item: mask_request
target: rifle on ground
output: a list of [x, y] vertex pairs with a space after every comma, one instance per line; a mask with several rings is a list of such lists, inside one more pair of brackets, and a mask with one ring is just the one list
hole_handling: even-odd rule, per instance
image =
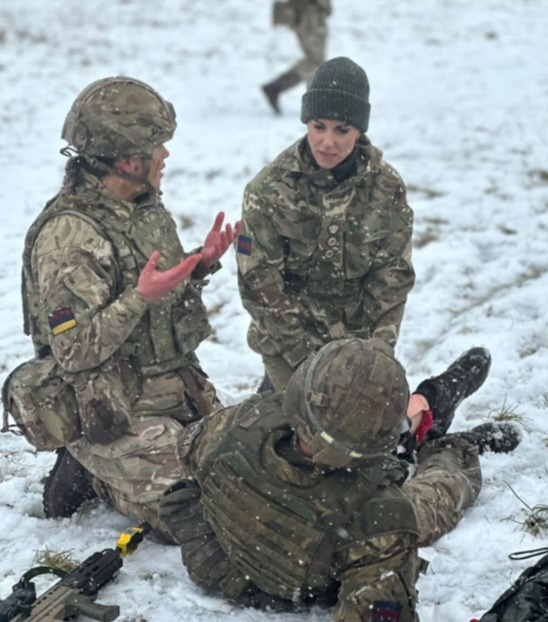
[[[119, 616], [120, 612], [118, 605], [104, 605], [94, 602], [99, 590], [114, 577], [123, 564], [122, 558], [134, 552], [150, 530], [150, 526], [146, 523], [120, 535], [115, 548], [94, 553], [72, 571], [67, 572], [48, 566], [41, 566], [28, 570], [13, 587], [11, 596], [0, 602], [0, 622], [51, 622], [59, 620], [74, 620], [80, 615], [102, 622], [111, 622]], [[55, 574], [62, 579], [37, 598], [35, 584], [30, 580], [42, 574]]]

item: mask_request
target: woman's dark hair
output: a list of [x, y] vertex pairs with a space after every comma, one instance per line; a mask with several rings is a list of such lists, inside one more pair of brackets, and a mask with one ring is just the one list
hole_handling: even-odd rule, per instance
[[69, 158], [65, 168], [65, 173], [62, 186], [64, 191], [72, 192], [82, 182], [82, 172], [84, 171], [89, 173], [100, 179], [104, 177], [114, 169], [115, 158], [108, 158], [94, 157], [92, 163], [84, 156], [78, 155]]

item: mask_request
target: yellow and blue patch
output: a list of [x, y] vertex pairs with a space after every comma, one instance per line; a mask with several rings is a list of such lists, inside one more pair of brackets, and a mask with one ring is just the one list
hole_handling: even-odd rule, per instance
[[58, 335], [72, 328], [76, 327], [77, 323], [73, 312], [71, 308], [62, 308], [48, 316], [48, 321], [53, 334], [54, 335]]
[[249, 256], [251, 255], [252, 245], [252, 237], [245, 235], [240, 235], [238, 238], [237, 252], [244, 255]]

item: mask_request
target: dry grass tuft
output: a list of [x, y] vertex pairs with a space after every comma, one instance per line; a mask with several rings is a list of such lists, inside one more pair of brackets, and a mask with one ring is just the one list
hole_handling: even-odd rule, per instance
[[524, 520], [517, 520], [512, 517], [509, 519], [521, 525], [523, 530], [536, 537], [539, 536], [545, 536], [548, 532], [548, 505], [539, 504], [532, 507], [521, 498], [509, 484], [507, 484], [512, 492], [521, 503], [525, 506], [527, 515]]
[[76, 568], [80, 563], [73, 559], [72, 551], [53, 552], [46, 547], [45, 549], [38, 551], [35, 556], [35, 561], [41, 565], [52, 567], [63, 571], [70, 572]]
[[504, 422], [511, 421], [523, 423], [525, 419], [524, 415], [517, 411], [517, 404], [513, 405], [507, 405], [506, 399], [499, 408], [489, 411], [488, 416], [489, 419], [500, 422]]

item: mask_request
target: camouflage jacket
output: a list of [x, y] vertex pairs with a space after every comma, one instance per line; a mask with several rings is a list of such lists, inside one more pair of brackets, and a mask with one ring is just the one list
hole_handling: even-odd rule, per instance
[[333, 339], [355, 337], [378, 337], [395, 346], [407, 296], [414, 283], [414, 272], [411, 261], [412, 212], [406, 201], [406, 189], [398, 173], [382, 159], [382, 154], [363, 136], [358, 145], [357, 171], [339, 184], [330, 171], [314, 168], [305, 148], [306, 137], [283, 152], [247, 185], [243, 199], [242, 235], [238, 249], [239, 287], [243, 304], [252, 318], [248, 339], [251, 349], [266, 355], [282, 355], [291, 366], [295, 366], [311, 352]]
[[[294, 609], [305, 604], [336, 604], [335, 619], [347, 622], [396, 619], [405, 622], [415, 621], [415, 585], [418, 565], [416, 521], [412, 505], [399, 489], [406, 471], [397, 460], [389, 456], [377, 466], [323, 470], [300, 454], [296, 449], [294, 433], [283, 413], [281, 393], [266, 397], [253, 397], [238, 406], [219, 411], [188, 428], [188, 439], [182, 448], [201, 491], [200, 502], [195, 495], [192, 502], [201, 504], [203, 512], [179, 508], [179, 533], [175, 536], [181, 547], [190, 576], [204, 587], [221, 589], [225, 595], [247, 605]], [[220, 545], [221, 551], [213, 545], [212, 536]], [[187, 489], [183, 492], [189, 499], [192, 493]], [[398, 612], [402, 617], [387, 617]]]
[[[115, 354], [127, 358], [141, 379], [141, 387], [134, 386], [133, 402], [143, 393], [142, 411], [164, 412], [181, 401], [181, 378], [174, 378], [174, 372], [191, 364], [200, 377], [200, 370], [193, 350], [211, 333], [205, 308], [201, 300], [200, 283], [186, 282], [159, 303], [149, 304], [135, 289], [139, 274], [154, 249], [161, 250], [162, 258], [159, 269], [166, 269], [180, 262], [185, 255], [177, 234], [176, 226], [169, 213], [158, 199], [133, 203], [116, 200], [95, 177], [85, 173], [84, 180], [72, 194], [61, 193], [49, 203], [30, 228], [26, 240], [23, 261], [23, 294], [26, 333], [31, 334], [39, 356], [50, 351], [68, 373], [77, 373], [98, 370]], [[155, 395], [145, 395], [152, 384], [146, 378], [154, 378]]]

